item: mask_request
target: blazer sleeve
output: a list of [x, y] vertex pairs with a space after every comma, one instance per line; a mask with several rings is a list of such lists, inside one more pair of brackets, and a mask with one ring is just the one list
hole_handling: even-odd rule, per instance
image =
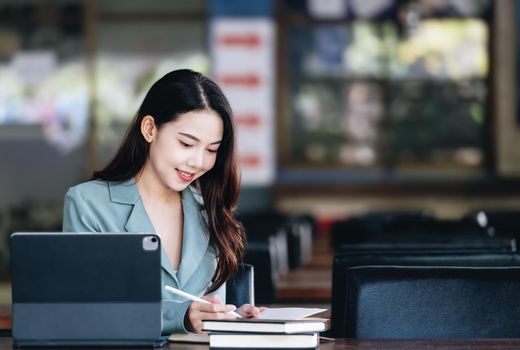
[[[162, 333], [165, 335], [173, 333], [187, 333], [189, 332], [185, 324], [185, 319], [187, 311], [192, 301], [180, 302], [168, 300], [163, 300], [163, 326]], [[215, 291], [207, 294], [208, 295], [217, 295], [225, 305], [226, 301], [226, 285], [225, 283]]]
[[75, 186], [67, 191], [64, 202], [63, 225], [63, 232], [100, 232], [99, 226], [90, 206], [83, 198], [79, 190]]
[[186, 315], [188, 309], [192, 301], [179, 302], [170, 300], [162, 300], [163, 318], [162, 335], [168, 335], [172, 333], [187, 333], [189, 332], [186, 327], [184, 322]]

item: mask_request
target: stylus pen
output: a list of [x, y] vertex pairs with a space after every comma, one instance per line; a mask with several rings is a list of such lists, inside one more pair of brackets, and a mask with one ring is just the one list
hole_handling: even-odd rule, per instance
[[[167, 286], [166, 284], [165, 289], [173, 293], [191, 300], [194, 301], [206, 304], [210, 304], [212, 303], [208, 301], [195, 296], [178, 289], [175, 288], [168, 285]], [[238, 318], [242, 318], [239, 314], [233, 311], [231, 311], [227, 313]]]

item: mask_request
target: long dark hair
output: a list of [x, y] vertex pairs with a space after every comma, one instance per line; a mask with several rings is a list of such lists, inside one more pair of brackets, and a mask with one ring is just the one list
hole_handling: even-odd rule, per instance
[[141, 120], [148, 115], [153, 116], [157, 129], [187, 112], [207, 109], [215, 111], [223, 120], [223, 137], [217, 153], [216, 161], [212, 169], [199, 178], [200, 189], [204, 200], [204, 204], [208, 217], [208, 227], [210, 242], [217, 250], [218, 262], [210, 290], [215, 290], [236, 273], [238, 264], [242, 257], [245, 247], [245, 239], [243, 227], [234, 219], [233, 214], [238, 199], [239, 189], [239, 179], [234, 146], [235, 134], [230, 105], [220, 88], [213, 81], [199, 73], [186, 69], [170, 72], [153, 84], [148, 92], [128, 130], [123, 142], [114, 158], [103, 170], [94, 172], [93, 178], [109, 181], [124, 181], [136, 176], [143, 167], [149, 155], [149, 144], [144, 138], [141, 132]]

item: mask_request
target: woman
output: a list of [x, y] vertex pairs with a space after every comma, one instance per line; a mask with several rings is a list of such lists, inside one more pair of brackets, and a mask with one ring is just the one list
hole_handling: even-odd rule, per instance
[[[208, 78], [190, 70], [178, 70], [166, 74], [151, 87], [130, 127], [120, 148], [112, 161], [102, 170], [94, 173], [93, 180], [73, 187], [67, 193], [65, 199], [63, 230], [79, 232], [155, 232], [160, 234], [162, 245], [162, 277], [164, 285], [170, 285], [197, 296], [204, 296], [211, 304], [191, 302], [165, 291], [163, 295], [163, 333], [194, 331], [201, 332], [201, 319], [216, 319], [233, 317], [227, 313], [236, 307], [221, 303], [225, 298], [225, 282], [236, 272], [238, 263], [244, 251], [245, 239], [243, 230], [232, 214], [238, 198], [239, 183], [234, 146], [234, 131], [231, 108], [220, 88]], [[237, 310], [243, 317], [257, 317], [260, 310], [250, 305], [244, 305]]]

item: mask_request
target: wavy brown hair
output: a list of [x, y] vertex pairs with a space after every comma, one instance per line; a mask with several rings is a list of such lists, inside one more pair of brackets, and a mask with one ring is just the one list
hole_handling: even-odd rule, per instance
[[170, 72], [153, 84], [148, 92], [128, 130], [116, 155], [104, 169], [94, 172], [93, 178], [109, 181], [124, 181], [136, 176], [140, 172], [149, 156], [149, 146], [140, 131], [142, 119], [147, 115], [153, 115], [157, 128], [176, 119], [181, 115], [190, 111], [209, 110], [215, 111], [222, 119], [224, 128], [222, 141], [218, 149], [216, 161], [212, 169], [198, 179], [208, 218], [207, 222], [210, 244], [216, 248], [218, 263], [209, 291], [214, 291], [235, 274], [245, 249], [245, 237], [243, 228], [239, 222], [234, 219], [233, 214], [239, 195], [239, 177], [235, 152], [235, 133], [230, 105], [220, 88], [210, 79], [199, 73], [185, 69]]

